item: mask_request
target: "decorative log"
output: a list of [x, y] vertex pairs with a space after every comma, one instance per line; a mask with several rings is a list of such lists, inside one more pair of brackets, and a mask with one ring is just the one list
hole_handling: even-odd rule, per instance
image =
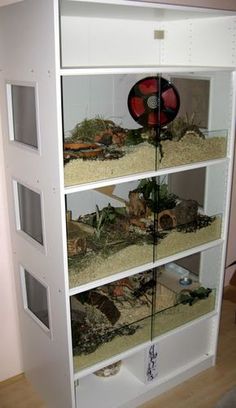
[[74, 238], [72, 239], [68, 239], [67, 246], [68, 255], [71, 256], [77, 255], [79, 253], [86, 253], [87, 249], [87, 245], [86, 238]]
[[164, 230], [174, 228], [177, 226], [176, 215], [175, 209], [172, 209], [168, 210], [164, 210], [159, 213], [157, 218], [158, 220], [158, 229], [160, 230]]
[[162, 230], [174, 228], [180, 225], [186, 225], [193, 222], [197, 220], [198, 212], [198, 203], [194, 200], [182, 200], [174, 209], [164, 210], [159, 213], [157, 217], [158, 225], [158, 229]]
[[120, 317], [120, 312], [116, 306], [115, 306], [114, 302], [110, 300], [107, 296], [101, 294], [95, 291], [91, 291], [87, 300], [87, 303], [90, 304], [100, 310], [107, 318], [111, 323], [113, 325], [115, 324]]
[[64, 149], [67, 150], [75, 150], [90, 149], [94, 149], [98, 148], [98, 144], [94, 143], [66, 143], [65, 141], [64, 145]]
[[141, 216], [145, 216], [146, 212], [146, 205], [145, 200], [139, 197], [139, 193], [136, 191], [130, 191], [129, 194], [129, 202], [127, 205], [128, 211], [130, 216], [141, 217]]
[[104, 151], [104, 147], [97, 143], [85, 143], [81, 142], [79, 143], [64, 143], [64, 151], [65, 149], [64, 158], [66, 159], [75, 158], [85, 158], [83, 159], [90, 158], [95, 158], [101, 156], [103, 156]]

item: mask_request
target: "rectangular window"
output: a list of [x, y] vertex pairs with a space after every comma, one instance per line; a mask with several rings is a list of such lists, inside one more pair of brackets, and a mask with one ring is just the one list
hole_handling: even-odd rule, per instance
[[42, 245], [43, 245], [43, 234], [42, 223], [41, 202], [41, 198], [40, 194], [17, 182], [18, 209], [19, 213], [19, 229], [23, 231], [32, 238]]
[[48, 302], [48, 293], [47, 288], [32, 275], [27, 270], [23, 269], [23, 275], [25, 299], [25, 308], [29, 310], [47, 329], [50, 329], [49, 319]]
[[8, 97], [9, 115], [10, 135], [11, 139], [34, 148], [38, 149], [37, 119], [36, 104], [35, 86], [24, 85], [8, 84]]

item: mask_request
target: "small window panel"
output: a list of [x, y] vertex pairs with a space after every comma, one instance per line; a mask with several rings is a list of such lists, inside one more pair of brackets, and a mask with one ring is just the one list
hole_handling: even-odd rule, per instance
[[7, 87], [9, 114], [10, 138], [15, 141], [31, 147], [38, 150], [38, 139], [37, 122], [36, 99], [36, 90], [35, 86], [12, 84], [8, 84]]
[[42, 245], [44, 244], [43, 239], [42, 217], [41, 204], [41, 198], [40, 194], [17, 182], [17, 195], [18, 209], [19, 223], [18, 221], [19, 226], [18, 228], [24, 232], [29, 236]]
[[48, 289], [37, 279], [30, 273], [26, 269], [22, 268], [23, 270], [23, 281], [24, 305], [25, 309], [29, 311], [31, 316], [33, 315], [34, 319], [37, 322], [43, 325], [42, 327], [50, 331], [48, 300]]

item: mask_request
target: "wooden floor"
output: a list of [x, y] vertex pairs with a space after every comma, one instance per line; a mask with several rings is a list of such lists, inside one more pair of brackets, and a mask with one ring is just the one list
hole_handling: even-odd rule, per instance
[[[196, 376], [177, 387], [142, 406], [142, 408], [213, 408], [217, 400], [226, 392], [236, 384], [236, 325], [234, 322], [236, 305], [229, 301], [224, 301], [223, 305], [217, 363], [216, 366], [211, 368]], [[0, 408], [46, 408], [39, 399], [23, 375], [20, 375], [4, 382], [0, 383]]]

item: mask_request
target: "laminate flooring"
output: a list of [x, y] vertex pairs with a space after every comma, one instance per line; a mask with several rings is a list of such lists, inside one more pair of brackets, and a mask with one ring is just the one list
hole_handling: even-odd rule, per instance
[[[228, 300], [224, 300], [223, 304], [220, 330], [217, 365], [205, 371], [176, 387], [143, 405], [141, 408], [214, 408], [215, 404], [221, 396], [234, 386], [236, 385], [236, 334], [235, 313], [236, 305]], [[0, 383], [0, 408], [46, 408], [36, 393], [26, 379], [23, 374]]]

